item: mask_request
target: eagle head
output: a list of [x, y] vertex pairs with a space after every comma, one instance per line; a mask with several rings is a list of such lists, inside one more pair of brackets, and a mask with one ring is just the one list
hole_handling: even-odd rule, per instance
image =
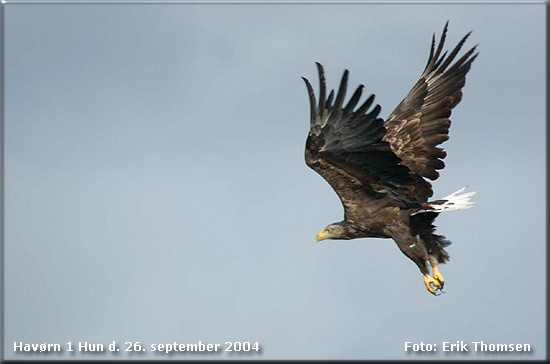
[[316, 238], [317, 242], [328, 239], [348, 240], [353, 238], [352, 232], [343, 220], [342, 222], [334, 223], [329, 225], [323, 230], [317, 234]]

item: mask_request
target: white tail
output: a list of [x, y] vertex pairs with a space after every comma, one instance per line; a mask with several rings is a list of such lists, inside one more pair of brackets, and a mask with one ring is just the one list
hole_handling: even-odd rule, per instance
[[467, 209], [473, 207], [474, 203], [471, 199], [478, 191], [467, 192], [463, 192], [466, 188], [465, 186], [459, 190], [441, 199], [445, 202], [441, 203], [429, 203], [430, 208], [427, 208], [420, 211], [417, 213], [430, 211], [437, 212], [442, 212], [456, 210]]

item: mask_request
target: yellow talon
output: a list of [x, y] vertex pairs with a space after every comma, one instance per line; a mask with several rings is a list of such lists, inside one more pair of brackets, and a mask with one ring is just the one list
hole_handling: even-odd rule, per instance
[[443, 288], [444, 284], [444, 278], [439, 271], [436, 265], [435, 267], [434, 265], [433, 270], [433, 274], [432, 274], [434, 279], [438, 281], [440, 284], [440, 288]]
[[442, 287], [441, 283], [437, 280], [426, 274], [423, 279], [427, 290], [431, 293], [435, 295], [439, 295]]

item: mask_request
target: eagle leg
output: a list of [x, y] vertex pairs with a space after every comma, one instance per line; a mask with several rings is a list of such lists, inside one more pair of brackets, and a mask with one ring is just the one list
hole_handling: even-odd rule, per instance
[[433, 278], [439, 282], [441, 290], [444, 286], [444, 278], [440, 272], [439, 271], [437, 265], [434, 265], [433, 268], [433, 275], [432, 273]]
[[443, 285], [436, 279], [432, 277], [428, 274], [426, 274], [423, 279], [427, 290], [432, 294], [436, 296], [440, 295], [442, 292]]

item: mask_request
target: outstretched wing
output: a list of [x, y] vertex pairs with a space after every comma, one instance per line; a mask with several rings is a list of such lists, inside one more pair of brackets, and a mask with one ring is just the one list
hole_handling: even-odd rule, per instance
[[379, 118], [380, 106], [377, 105], [371, 109], [374, 99], [373, 94], [357, 108], [362, 93], [363, 85], [359, 86], [345, 106], [344, 102], [348, 78], [348, 70], [344, 72], [336, 98], [333, 89], [327, 97], [325, 79], [323, 67], [317, 62], [320, 81], [320, 92], [318, 105], [312, 87], [308, 80], [304, 78], [309, 94], [311, 110], [310, 132], [307, 139], [305, 155], [306, 163], [326, 180], [333, 188], [340, 198], [346, 211], [346, 215], [365, 199], [374, 200], [381, 197], [388, 196], [394, 199], [399, 206], [417, 206], [421, 202], [419, 197], [427, 193], [430, 187], [421, 177], [411, 174], [407, 166], [401, 164], [401, 160], [392, 151], [388, 142], [383, 140], [386, 133], [383, 119]]
[[437, 146], [448, 139], [451, 111], [462, 99], [462, 89], [465, 84], [465, 77], [478, 53], [474, 53], [476, 46], [472, 48], [452, 65], [451, 64], [459, 52], [471, 32], [463, 38], [447, 57], [447, 52], [441, 55], [448, 26], [447, 21], [436, 51], [435, 47], [435, 33], [432, 39], [431, 49], [427, 65], [419, 80], [403, 100], [390, 115], [384, 124], [387, 130], [383, 140], [388, 142], [392, 151], [400, 158], [402, 165], [407, 167], [413, 173], [433, 181], [439, 177], [437, 170], [443, 169], [446, 152]]

